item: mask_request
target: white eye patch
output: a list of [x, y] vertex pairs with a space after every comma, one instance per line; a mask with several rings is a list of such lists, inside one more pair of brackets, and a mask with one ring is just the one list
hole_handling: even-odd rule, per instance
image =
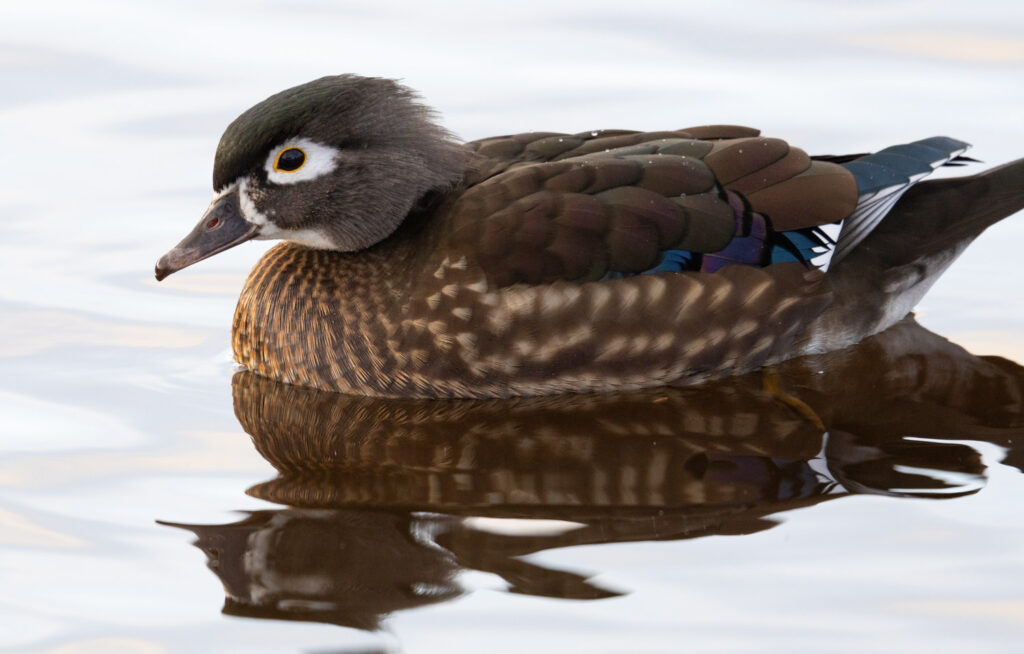
[[340, 151], [336, 148], [318, 143], [307, 138], [294, 138], [288, 140], [271, 150], [264, 167], [269, 181], [276, 184], [291, 184], [314, 179], [333, 171], [337, 165], [337, 157]]

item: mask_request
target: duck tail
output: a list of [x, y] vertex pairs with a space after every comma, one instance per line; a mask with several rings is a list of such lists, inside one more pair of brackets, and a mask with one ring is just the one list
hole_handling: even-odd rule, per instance
[[1024, 209], [1024, 158], [972, 176], [924, 181], [909, 188], [875, 229], [844, 258], [830, 267], [827, 274], [834, 292], [834, 302], [805, 332], [804, 354], [842, 348], [887, 328], [907, 315], [954, 260], [989, 226]]
[[830, 262], [837, 263], [846, 256], [876, 228], [906, 192], [939, 167], [951, 164], [956, 165], [967, 158], [960, 156], [970, 147], [969, 143], [947, 137], [937, 136], [891, 147], [841, 164], [856, 180], [859, 195], [856, 209], [853, 214], [844, 220]]
[[899, 246], [889, 249], [887, 258], [894, 265], [908, 263], [910, 259], [925, 257], [959, 247], [959, 252], [991, 225], [1015, 213], [1024, 209], [1024, 159], [1020, 159], [972, 176], [924, 181], [909, 189], [869, 238], [874, 247]]

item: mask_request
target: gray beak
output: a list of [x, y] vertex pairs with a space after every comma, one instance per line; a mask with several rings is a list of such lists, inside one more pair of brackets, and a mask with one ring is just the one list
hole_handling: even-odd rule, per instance
[[158, 282], [169, 275], [190, 265], [254, 238], [259, 233], [259, 227], [245, 220], [240, 209], [239, 198], [239, 189], [235, 189], [216, 199], [209, 207], [191, 233], [157, 262], [155, 272]]

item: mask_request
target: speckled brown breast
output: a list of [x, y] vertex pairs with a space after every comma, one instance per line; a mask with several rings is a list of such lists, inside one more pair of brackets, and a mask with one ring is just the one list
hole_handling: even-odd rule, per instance
[[447, 257], [427, 270], [411, 239], [400, 235], [369, 251], [353, 254], [314, 250], [285, 243], [270, 250], [252, 271], [239, 300], [232, 331], [235, 360], [256, 372], [281, 381], [348, 393], [403, 397], [500, 397], [568, 392], [627, 390], [669, 384], [687, 384], [748, 371], [785, 357], [799, 330], [829, 302], [817, 281], [822, 275], [797, 264], [781, 264], [762, 269], [734, 265], [714, 274], [686, 273], [635, 276], [599, 282], [492, 287], [481, 269], [462, 258]]

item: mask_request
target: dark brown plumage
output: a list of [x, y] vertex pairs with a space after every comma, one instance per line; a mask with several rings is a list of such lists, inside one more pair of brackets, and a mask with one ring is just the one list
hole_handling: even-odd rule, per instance
[[[989, 224], [1024, 207], [1024, 161], [969, 178], [917, 183], [925, 173], [957, 156], [967, 144], [937, 137], [865, 156], [816, 158], [745, 126], [705, 126], [665, 132], [596, 131], [577, 134], [529, 133], [456, 145], [406, 89], [388, 81], [341, 75], [290, 89], [255, 106], [232, 123], [221, 143], [215, 168], [219, 196], [194, 232], [158, 264], [158, 278], [251, 237], [286, 239], [256, 265], [239, 300], [232, 334], [237, 361], [273, 379], [351, 393], [388, 396], [485, 397], [634, 389], [669, 384], [687, 384], [744, 372], [799, 355], [842, 348], [902, 319], [952, 259]], [[842, 222], [835, 258], [826, 269], [809, 262], [834, 243], [819, 228]], [[295, 172], [278, 168], [276, 156], [297, 147], [307, 162]]]

